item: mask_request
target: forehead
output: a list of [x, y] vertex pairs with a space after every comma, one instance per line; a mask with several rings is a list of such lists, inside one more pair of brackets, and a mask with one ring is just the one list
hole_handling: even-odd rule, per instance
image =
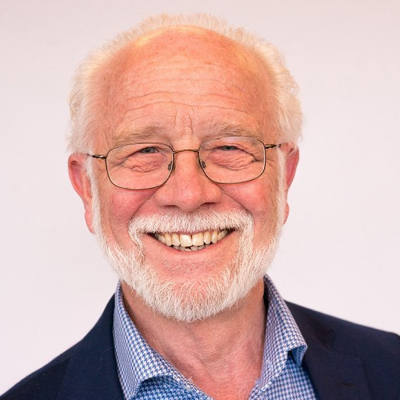
[[217, 33], [203, 28], [188, 26], [180, 26], [166, 29], [161, 29], [144, 36], [124, 47], [111, 62], [110, 66], [114, 73], [112, 77], [116, 82], [127, 79], [133, 75], [143, 73], [150, 74], [160, 69], [166, 72], [170, 67], [179, 77], [180, 69], [193, 68], [193, 74], [199, 72], [197, 68], [219, 77], [221, 71], [232, 75], [235, 79], [251, 81], [269, 79], [263, 74], [265, 67], [250, 50], [228, 38]]
[[200, 28], [183, 26], [165, 30], [160, 30], [145, 36], [126, 46], [112, 59], [104, 69], [99, 92], [102, 99], [101, 122], [103, 139], [110, 145], [119, 140], [134, 141], [137, 132], [156, 132], [163, 140], [162, 133], [163, 129], [169, 133], [174, 132], [174, 138], [178, 140], [191, 135], [200, 136], [208, 135], [214, 126], [237, 126], [239, 131], [257, 132], [264, 129], [270, 113], [269, 96], [271, 87], [265, 66], [253, 53], [229, 39], [216, 33]]

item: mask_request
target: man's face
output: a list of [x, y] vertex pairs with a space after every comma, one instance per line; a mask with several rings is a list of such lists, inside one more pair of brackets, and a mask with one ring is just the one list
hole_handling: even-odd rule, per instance
[[[216, 34], [196, 29], [180, 28], [141, 40], [137, 45], [126, 48], [104, 73], [104, 85], [101, 91], [104, 107], [102, 124], [103, 132], [95, 139], [93, 151], [102, 154], [117, 146], [138, 142], [155, 142], [167, 144], [176, 150], [198, 148], [203, 141], [214, 138], [239, 135], [255, 137], [266, 143], [276, 143], [277, 138], [269, 127], [270, 107], [268, 103], [269, 83], [264, 67], [253, 55]], [[279, 182], [277, 150], [270, 150], [265, 173], [256, 180], [238, 184], [215, 184], [206, 177], [199, 166], [196, 153], [184, 152], [176, 155], [175, 168], [169, 180], [160, 188], [136, 191], [117, 188], [108, 180], [103, 161], [94, 161], [93, 170], [96, 182], [102, 235], [108, 246], [126, 254], [138, 250], [136, 240], [140, 241], [141, 258], [160, 281], [179, 288], [182, 283], [197, 282], [200, 291], [201, 283], [220, 278], [228, 266], [235, 269], [239, 244], [249, 240], [253, 250], [265, 249], [277, 235], [277, 225], [281, 224], [277, 197]], [[201, 224], [201, 232], [189, 230], [183, 226], [176, 232], [160, 229], [157, 235], [148, 232], [138, 235], [129, 230], [130, 224], [141, 217], [199, 218], [229, 213], [251, 216], [251, 233], [247, 239], [239, 227], [233, 229], [216, 243], [197, 251], [185, 252], [168, 246], [157, 239], [166, 234], [195, 234], [214, 230]], [[91, 230], [93, 217], [89, 208], [87, 220]]]

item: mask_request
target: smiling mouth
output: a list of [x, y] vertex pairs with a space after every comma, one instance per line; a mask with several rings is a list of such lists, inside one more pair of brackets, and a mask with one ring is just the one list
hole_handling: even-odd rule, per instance
[[172, 247], [177, 250], [184, 251], [196, 251], [201, 250], [214, 244], [226, 237], [230, 231], [226, 229], [221, 230], [216, 230], [200, 232], [193, 234], [187, 234], [171, 233], [167, 232], [163, 233], [156, 233], [152, 235], [155, 239], [167, 246]]

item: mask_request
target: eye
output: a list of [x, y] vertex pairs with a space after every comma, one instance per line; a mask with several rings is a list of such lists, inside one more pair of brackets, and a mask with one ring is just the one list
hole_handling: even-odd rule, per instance
[[235, 150], [239, 150], [237, 146], [231, 145], [226, 145], [222, 146], [219, 146], [218, 149], [225, 151]]
[[159, 152], [159, 149], [156, 147], [145, 147], [137, 151], [140, 153], [147, 154], [151, 153], [155, 153]]

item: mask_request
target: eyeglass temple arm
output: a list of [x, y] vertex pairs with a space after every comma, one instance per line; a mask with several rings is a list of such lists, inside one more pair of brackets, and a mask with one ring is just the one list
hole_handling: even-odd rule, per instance
[[266, 150], [278, 147], [279, 147], [283, 144], [263, 144], [265, 149]]
[[96, 159], [101, 159], [105, 160], [106, 159], [106, 155], [94, 154], [95, 155], [89, 154], [87, 153], [86, 155]]

